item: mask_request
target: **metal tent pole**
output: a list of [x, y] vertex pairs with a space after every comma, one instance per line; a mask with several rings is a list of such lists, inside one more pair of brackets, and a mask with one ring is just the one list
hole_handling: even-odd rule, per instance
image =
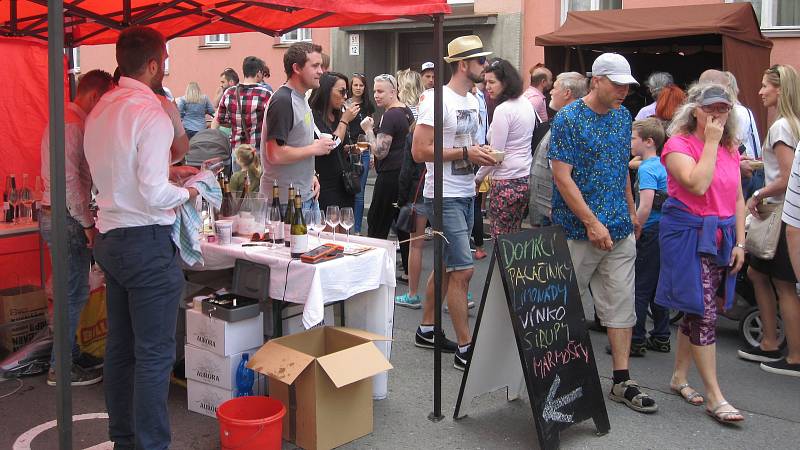
[[54, 349], [56, 353], [57, 395], [57, 417], [59, 450], [72, 450], [71, 353], [68, 319], [67, 288], [67, 254], [65, 180], [64, 97], [64, 47], [63, 0], [48, 0], [48, 73], [49, 95], [49, 130], [51, 189], [52, 233], [53, 237], [51, 247], [54, 308]]
[[[443, 160], [443, 63], [443, 14], [437, 14], [433, 17], [435, 77], [434, 102], [434, 211], [433, 224], [434, 230], [441, 232], [442, 228], [442, 200], [443, 182], [442, 178]], [[441, 234], [437, 233], [434, 237], [434, 272], [435, 294], [434, 347], [434, 411], [429, 415], [429, 419], [435, 422], [443, 419], [441, 401], [441, 351], [443, 334], [441, 328], [442, 321], [443, 241]]]

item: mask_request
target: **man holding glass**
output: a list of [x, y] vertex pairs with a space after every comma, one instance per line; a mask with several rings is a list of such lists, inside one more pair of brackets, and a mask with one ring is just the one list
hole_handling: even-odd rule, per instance
[[179, 301], [184, 287], [184, 279], [171, 233], [175, 217], [174, 208], [199, 195], [196, 189], [179, 187], [169, 183], [170, 149], [174, 133], [172, 124], [153, 89], [161, 86], [167, 54], [164, 36], [151, 28], [136, 26], [125, 29], [119, 36], [116, 46], [116, 58], [122, 74], [117, 88], [103, 96], [86, 119], [84, 151], [93, 180], [97, 188], [98, 220], [94, 255], [106, 275], [108, 330], [104, 371], [106, 400], [109, 417], [109, 434], [115, 448], [167, 449], [171, 443], [167, 401], [170, 375], [175, 359], [175, 333]]
[[297, 42], [289, 47], [283, 57], [284, 69], [287, 76], [287, 82], [275, 91], [268, 104], [261, 137], [260, 155], [263, 166], [260, 191], [267, 193], [275, 179], [281, 188], [279, 192], [281, 204], [285, 205], [287, 188], [292, 184], [303, 200], [303, 209], [308, 208], [319, 192], [319, 185], [314, 173], [314, 156], [328, 155], [335, 146], [333, 140], [329, 137], [314, 138], [314, 122], [311, 109], [304, 94], [309, 90], [318, 88], [322, 70], [322, 47], [308, 42]]
[[[496, 164], [491, 154], [478, 145], [479, 109], [478, 100], [469, 92], [474, 84], [483, 81], [483, 71], [486, 65], [486, 56], [492, 52], [484, 51], [480, 37], [472, 35], [456, 38], [448, 44], [448, 57], [443, 58], [451, 65], [453, 75], [443, 90], [443, 171], [442, 232], [447, 242], [444, 248], [444, 263], [447, 271], [443, 276], [443, 291], [458, 341], [454, 343], [441, 336], [442, 350], [455, 353], [454, 368], [464, 370], [471, 353], [471, 337], [467, 313], [467, 292], [473, 272], [473, 261], [469, 240], [474, 219], [473, 214], [475, 188], [473, 164], [481, 166]], [[425, 207], [429, 212], [433, 212], [434, 182], [434, 100], [433, 91], [428, 91], [421, 97], [418, 122], [414, 133], [412, 152], [415, 162], [426, 162], [427, 169], [423, 193]], [[434, 278], [432, 272], [427, 283], [422, 322], [416, 332], [415, 345], [424, 348], [434, 348]]]

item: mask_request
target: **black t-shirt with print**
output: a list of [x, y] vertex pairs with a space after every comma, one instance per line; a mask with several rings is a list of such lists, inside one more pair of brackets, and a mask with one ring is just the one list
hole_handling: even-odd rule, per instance
[[406, 137], [409, 131], [411, 125], [414, 121], [414, 115], [410, 108], [405, 106], [391, 108], [384, 112], [379, 126], [376, 135], [381, 134], [392, 135], [392, 140], [388, 154], [384, 159], [375, 161], [375, 167], [377, 172], [400, 170], [402, 166], [403, 157], [403, 153], [406, 143]]

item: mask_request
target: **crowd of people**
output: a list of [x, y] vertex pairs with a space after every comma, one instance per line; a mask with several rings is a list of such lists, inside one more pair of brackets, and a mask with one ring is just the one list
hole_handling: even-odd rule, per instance
[[[328, 71], [330, 62], [319, 45], [303, 42], [290, 45], [282, 60], [287, 81], [275, 90], [264, 81], [271, 74], [263, 60], [252, 56], [243, 59], [241, 80], [235, 69], [225, 68], [213, 102], [193, 81], [173, 103], [163, 95], [165, 39], [149, 27], [130, 27], [121, 33], [116, 46], [118, 77], [96, 69], [81, 76], [74, 102], [67, 105], [66, 154], [69, 260], [69, 317], [72, 337], [88, 293], [89, 248], [106, 276], [109, 326], [104, 363], [73, 351], [72, 385], [94, 384], [104, 376], [111, 438], [117, 448], [167, 448], [170, 441], [167, 398], [169, 376], [174, 360], [176, 315], [184, 281], [171, 233], [176, 208], [202, 194], [177, 182], [198, 173], [197, 162], [217, 150], [235, 188], [250, 180], [252, 189], [267, 193], [274, 182], [295, 189], [305, 208], [336, 205], [355, 209], [354, 231], [361, 234], [368, 173], [377, 173], [365, 225], [368, 237], [387, 239], [399, 208], [414, 206], [412, 225], [397, 230], [408, 292], [395, 298], [396, 305], [423, 310], [414, 345], [433, 349], [435, 341], [454, 356], [454, 367], [463, 371], [471, 355], [469, 286], [476, 262], [483, 259], [484, 209], [489, 217], [491, 238], [530, 226], [560, 225], [564, 230], [582, 299], [593, 303], [599, 323], [607, 330], [613, 364], [613, 385], [608, 397], [640, 412], [655, 412], [658, 405], [629, 374], [629, 357], [652, 351], [670, 353], [669, 308], [683, 311], [670, 387], [692, 405], [704, 405], [708, 414], [724, 424], [742, 421], [745, 417], [724, 398], [716, 376], [715, 332], [718, 310], [732, 306], [736, 273], [747, 264], [762, 317], [764, 337], [759, 346], [740, 349], [739, 356], [773, 373], [800, 376], [800, 302], [795, 288], [800, 272], [800, 158], [795, 150], [800, 140], [800, 77], [790, 65], [776, 65], [765, 70], [759, 95], [776, 116], [762, 145], [752, 112], [738, 101], [738, 84], [731, 73], [707, 69], [685, 91], [665, 72], [652, 73], [645, 83], [654, 100], [633, 118], [623, 103], [637, 82], [625, 57], [609, 52], [596, 57], [590, 74], [552, 72], [541, 64], [531, 67], [529, 88], [512, 62], [491, 56], [477, 35], [460, 36], [449, 43], [444, 61], [452, 75], [443, 88], [443, 189], [440, 231], [444, 237], [443, 294], [457, 340], [434, 335], [434, 275], [420, 288], [422, 255], [434, 202], [434, 72], [437, 62], [374, 77]], [[42, 223], [45, 239], [51, 240], [49, 200], [49, 144], [47, 132], [42, 139], [42, 173], [45, 183]], [[693, 362], [702, 377], [704, 395], [688, 384], [687, 373]], [[788, 346], [787, 355], [779, 348], [776, 311], [779, 304]], [[745, 239], [746, 214], [751, 226], [759, 226], [767, 239]], [[91, 187], [96, 187], [97, 218], [90, 213]], [[58, 382], [53, 368], [47, 384]], [[647, 331], [647, 314], [652, 316], [653, 328]], [[280, 204], [289, 201], [281, 189]]]

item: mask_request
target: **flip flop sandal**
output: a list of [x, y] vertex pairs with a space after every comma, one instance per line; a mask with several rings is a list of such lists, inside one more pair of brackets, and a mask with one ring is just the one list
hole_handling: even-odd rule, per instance
[[[714, 409], [705, 409], [706, 413], [720, 423], [725, 425], [736, 424], [743, 421], [744, 417], [739, 410], [732, 407], [728, 401], [722, 401]], [[724, 411], [719, 410], [726, 406], [733, 408], [732, 410]], [[735, 417], [740, 416], [741, 418], [732, 419], [731, 417]]]
[[[641, 391], [629, 401], [624, 395], [628, 388], [634, 388], [639, 389], [638, 384], [632, 380], [628, 380], [626, 381], [612, 386], [612, 390], [609, 394], [609, 398], [615, 402], [622, 403], [637, 412], [650, 413], [656, 412], [658, 408], [656, 404], [649, 406], [643, 406], [643, 400], [650, 397]], [[621, 386], [621, 393], [619, 394], [615, 393], [615, 389], [619, 386]]]
[[[704, 404], [704, 399], [703, 395], [698, 392], [691, 387], [689, 383], [684, 383], [677, 386], [670, 386], [670, 389], [684, 399], [688, 403], [694, 406], [699, 406]], [[686, 395], [683, 394], [682, 391], [687, 388], [692, 389], [692, 392]], [[696, 402], [692, 400], [699, 398], [702, 400], [700, 402]]]

